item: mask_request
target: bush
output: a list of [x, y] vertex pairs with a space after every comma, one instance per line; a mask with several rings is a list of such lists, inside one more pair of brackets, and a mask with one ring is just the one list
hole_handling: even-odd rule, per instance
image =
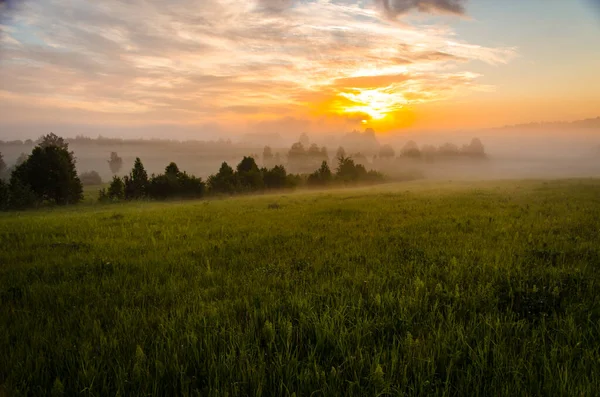
[[89, 186], [100, 185], [102, 184], [102, 180], [98, 172], [94, 171], [89, 171], [91, 172], [85, 172], [80, 175], [80, 179], [83, 186]]
[[14, 209], [23, 209], [30, 208], [38, 206], [40, 202], [39, 198], [31, 188], [30, 186], [23, 183], [21, 179], [12, 178], [9, 187], [9, 199], [8, 204], [9, 208]]
[[108, 189], [107, 194], [109, 199], [114, 200], [121, 200], [125, 198], [125, 187], [122, 179], [116, 176], [114, 176], [112, 181]]

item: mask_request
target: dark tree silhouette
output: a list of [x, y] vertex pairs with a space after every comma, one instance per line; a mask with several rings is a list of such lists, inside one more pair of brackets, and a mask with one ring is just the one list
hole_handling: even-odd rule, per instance
[[271, 147], [267, 146], [265, 146], [263, 150], [263, 164], [265, 165], [269, 165], [273, 162], [274, 156]]
[[331, 183], [333, 179], [333, 175], [326, 161], [323, 161], [320, 168], [311, 174], [310, 174], [308, 178], [307, 183], [312, 186], [323, 186]]
[[353, 159], [349, 157], [338, 157], [338, 167], [336, 171], [336, 176], [340, 181], [345, 182], [352, 182], [357, 181], [363, 176], [367, 174], [367, 172], [363, 165], [355, 164]]
[[152, 177], [149, 183], [148, 196], [156, 199], [179, 198], [199, 198], [204, 194], [205, 186], [204, 182], [199, 178], [189, 175], [185, 172], [181, 172], [176, 164], [172, 162], [165, 169], [165, 173]]
[[280, 189], [286, 187], [287, 181], [287, 173], [284, 167], [280, 165], [278, 165], [270, 169], [263, 168], [262, 172], [264, 181], [265, 188], [276, 189]]
[[15, 168], [11, 176], [11, 190], [15, 193], [22, 193], [28, 189], [32, 192], [38, 201], [49, 201], [61, 205], [78, 203], [83, 197], [83, 191], [81, 182], [77, 175], [73, 153], [68, 151], [68, 144], [61, 138], [53, 134], [41, 138], [39, 145], [35, 147], [27, 160]]
[[129, 176], [124, 176], [125, 194], [125, 199], [137, 199], [142, 198], [146, 195], [148, 187], [149, 182], [147, 173], [140, 159], [141, 158], [136, 158], [133, 168]]
[[2, 179], [0, 179], [0, 211], [2, 211], [8, 209], [9, 205], [9, 187], [7, 183]]
[[253, 157], [244, 157], [238, 165], [237, 168], [237, 178], [239, 182], [241, 188], [245, 190], [255, 190], [260, 189], [264, 187], [264, 183], [262, 175]]
[[114, 176], [112, 181], [108, 189], [108, 197], [114, 200], [121, 200], [125, 198], [125, 187], [122, 179], [116, 176]]
[[165, 169], [165, 174], [168, 176], [177, 177], [180, 172], [178, 166], [173, 162], [171, 162]]
[[42, 148], [52, 147], [56, 147], [60, 149], [68, 150], [68, 143], [62, 138], [51, 132], [50, 134], [43, 136], [38, 139], [38, 146]]
[[223, 162], [218, 173], [210, 176], [208, 180], [208, 184], [210, 192], [216, 193], [227, 194], [231, 194], [235, 192], [238, 185], [236, 176], [234, 170], [225, 162]]
[[116, 152], [111, 152], [110, 158], [108, 161], [109, 167], [113, 175], [118, 173], [121, 169], [123, 164], [123, 160], [121, 157], [120, 158]]

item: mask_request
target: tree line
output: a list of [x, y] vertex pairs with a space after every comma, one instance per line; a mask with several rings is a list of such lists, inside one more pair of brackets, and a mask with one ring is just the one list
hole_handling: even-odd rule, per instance
[[259, 167], [253, 157], [245, 156], [235, 168], [231, 167], [227, 162], [223, 162], [218, 172], [212, 175], [205, 181], [200, 178], [181, 171], [175, 163], [170, 163], [162, 174], [149, 176], [140, 158], [136, 158], [134, 165], [129, 174], [121, 178], [115, 175], [108, 188], [100, 191], [99, 200], [104, 202], [143, 199], [165, 200], [170, 199], [201, 198], [207, 196], [233, 195], [273, 190], [295, 189], [302, 186], [311, 187], [322, 187], [363, 183], [375, 183], [384, 181], [384, 177], [381, 173], [374, 171], [367, 171], [365, 167], [355, 163], [351, 157], [340, 157], [335, 172], [331, 170], [327, 162], [323, 161], [318, 169], [309, 174], [298, 174], [288, 173], [283, 165], [276, 165], [271, 168]]
[[[253, 157], [249, 156], [242, 159], [235, 169], [224, 161], [219, 170], [205, 181], [200, 178], [180, 170], [175, 163], [170, 163], [161, 174], [149, 176], [140, 158], [136, 158], [132, 169], [129, 174], [121, 177], [115, 175], [109, 186], [99, 192], [100, 202], [145, 199], [163, 200], [173, 198], [201, 198], [208, 195], [231, 195], [270, 190], [293, 189], [301, 186], [318, 187], [363, 183], [376, 183], [384, 180], [383, 175], [375, 171], [370, 171], [350, 157], [340, 154], [337, 159], [337, 168], [332, 172], [327, 161], [323, 160], [319, 168], [312, 173], [298, 174], [288, 173], [283, 165], [275, 165], [271, 167], [259, 167]], [[67, 141], [56, 135], [52, 133], [40, 138], [30, 154], [25, 156], [9, 171], [0, 152], [0, 209], [23, 209], [37, 207], [45, 204], [66, 205], [78, 203], [83, 200], [83, 184], [101, 184], [100, 176], [94, 171], [78, 175], [75, 165], [76, 161]], [[113, 151], [107, 163], [114, 175], [123, 167], [123, 160]]]

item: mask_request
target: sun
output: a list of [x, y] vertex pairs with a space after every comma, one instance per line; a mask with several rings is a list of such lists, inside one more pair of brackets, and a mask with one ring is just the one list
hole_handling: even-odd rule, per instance
[[400, 110], [406, 102], [401, 93], [391, 91], [384, 88], [376, 88], [374, 89], [353, 89], [349, 92], [341, 92], [338, 95], [348, 100], [348, 103], [344, 104], [340, 110], [346, 114], [362, 114], [370, 117], [361, 120], [361, 124], [367, 124], [369, 120], [379, 121], [383, 119], [390, 113]]

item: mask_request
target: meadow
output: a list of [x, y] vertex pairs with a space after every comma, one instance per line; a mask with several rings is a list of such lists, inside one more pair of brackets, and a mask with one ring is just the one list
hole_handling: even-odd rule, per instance
[[78, 395], [101, 396], [172, 395], [228, 396], [540, 396], [594, 396], [600, 386], [600, 179], [473, 182], [412, 182], [342, 190], [263, 195], [182, 202], [85, 203], [71, 207], [0, 214], [0, 395]]

